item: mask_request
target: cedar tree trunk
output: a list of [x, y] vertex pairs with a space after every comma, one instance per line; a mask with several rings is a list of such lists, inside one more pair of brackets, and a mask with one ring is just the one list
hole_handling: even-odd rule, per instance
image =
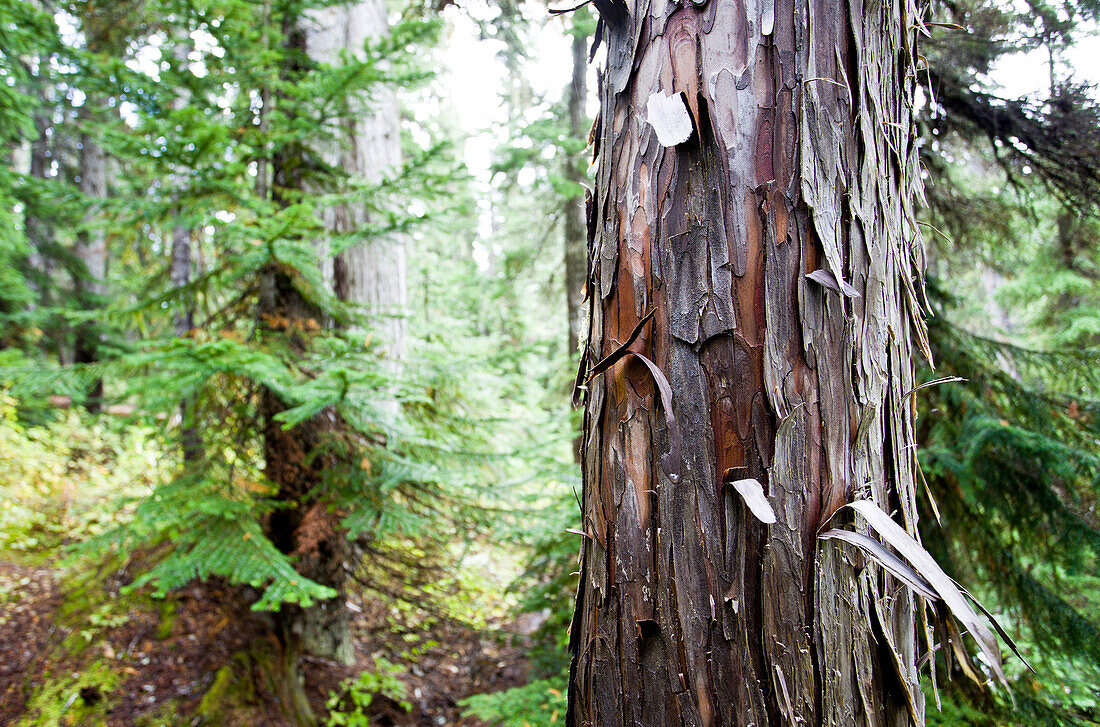
[[[923, 247], [913, 225], [912, 198], [920, 189], [912, 110], [915, 2], [720, 0], [598, 0], [608, 58], [600, 82], [596, 187], [589, 213], [589, 323], [585, 423], [582, 569], [572, 632], [568, 723], [576, 725], [922, 725], [924, 704], [918, 686], [916, 608], [909, 590], [841, 544], [815, 538], [827, 521], [846, 526], [852, 517], [838, 507], [854, 499], [871, 499], [915, 536], [912, 338], [926, 351], [922, 314]], [[779, 520], [770, 526], [754, 516], [732, 482], [758, 479]], [[628, 341], [637, 326], [640, 334], [613, 365], [593, 365]]]

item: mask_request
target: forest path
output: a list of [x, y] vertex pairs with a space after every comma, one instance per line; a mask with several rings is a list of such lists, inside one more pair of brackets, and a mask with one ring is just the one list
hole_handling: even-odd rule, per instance
[[[261, 616], [251, 613], [240, 591], [216, 582], [194, 584], [160, 600], [122, 590], [132, 577], [125, 567], [105, 567], [97, 571], [69, 572], [47, 562], [30, 565], [0, 555], [0, 724], [19, 727], [93, 724], [114, 727], [192, 724], [194, 717], [206, 715], [199, 723], [224, 725], [229, 716], [214, 716], [229, 692], [233, 723], [277, 727], [287, 725], [257, 665], [279, 648]], [[357, 663], [349, 668], [320, 660], [308, 660], [304, 665], [307, 693], [320, 714], [331, 692], [363, 670], [375, 670], [377, 656], [398, 667], [411, 711], [404, 711], [389, 699], [375, 699], [373, 725], [481, 727], [480, 720], [462, 717], [458, 702], [469, 695], [522, 685], [526, 680], [528, 646], [510, 623], [483, 630], [445, 619], [394, 619], [394, 606], [380, 599], [356, 595], [354, 623]]]
[[12, 724], [23, 711], [28, 697], [27, 675], [35, 671], [36, 662], [40, 662], [47, 651], [57, 627], [55, 616], [61, 601], [53, 570], [47, 567], [33, 567], [0, 560], [0, 724]]

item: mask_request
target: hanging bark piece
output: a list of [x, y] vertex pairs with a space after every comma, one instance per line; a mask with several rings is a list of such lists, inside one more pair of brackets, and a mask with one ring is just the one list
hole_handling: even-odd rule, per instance
[[772, 524], [776, 522], [777, 518], [769, 502], [764, 494], [762, 485], [758, 480], [751, 478], [734, 481], [731, 485], [742, 497], [750, 511], [764, 524]]
[[659, 91], [650, 96], [647, 103], [647, 120], [654, 130], [658, 140], [664, 147], [669, 147], [684, 143], [690, 138], [693, 130], [691, 118], [686, 103], [682, 94], [666, 95]]
[[876, 532], [911, 563], [917, 574], [924, 579], [946, 605], [953, 616], [959, 620], [975, 640], [997, 678], [1005, 687], [1009, 686], [1001, 668], [1001, 658], [996, 639], [989, 627], [978, 617], [950, 577], [946, 575], [928, 552], [912, 536], [899, 526], [874, 503], [861, 500], [852, 503], [848, 506], [859, 513]]
[[645, 325], [652, 320], [655, 310], [651, 310], [648, 314], [641, 319], [632, 331], [625, 342], [618, 347], [610, 354], [595, 364], [585, 381], [586, 383], [591, 381], [594, 377], [602, 373], [615, 363], [631, 353], [629, 349], [639, 337]]

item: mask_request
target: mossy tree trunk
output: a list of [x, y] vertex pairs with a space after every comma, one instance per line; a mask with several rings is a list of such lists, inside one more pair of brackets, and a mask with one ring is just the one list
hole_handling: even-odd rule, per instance
[[[901, 725], [923, 723], [923, 700], [918, 687], [916, 605], [904, 586], [835, 543], [815, 537], [846, 501], [869, 498], [915, 534], [912, 339], [925, 349], [921, 315], [923, 250], [910, 204], [919, 187], [912, 110], [916, 8], [911, 0], [883, 4], [862, 2], [599, 0], [608, 62], [600, 79], [596, 187], [590, 213], [587, 370], [597, 372], [588, 385], [585, 414], [582, 570], [572, 630], [569, 725]], [[761, 483], [778, 521], [768, 525], [753, 515], [732, 483], [751, 479]], [[593, 365], [628, 341], [631, 354], [604, 369]]]
[[[296, 570], [306, 578], [337, 591], [334, 598], [306, 607], [285, 603], [275, 615], [276, 634], [280, 642], [277, 686], [285, 715], [295, 724], [314, 725], [318, 723], [305, 691], [301, 663], [305, 655], [351, 664], [354, 660], [345, 597], [351, 548], [338, 521], [338, 514], [328, 509], [322, 486], [327, 458], [315, 454], [326, 437], [337, 436], [344, 427], [331, 407], [289, 428], [276, 418], [290, 405], [267, 387], [260, 392], [259, 415], [262, 425], [265, 474], [277, 489], [274, 499], [282, 505], [268, 516], [264, 535], [281, 551], [296, 558]], [[290, 361], [307, 354], [312, 334], [320, 329], [325, 314], [303, 295], [300, 272], [274, 260], [261, 273], [257, 315], [261, 334]], [[256, 180], [257, 195], [282, 207], [300, 191], [309, 191], [312, 150], [302, 143], [285, 146], [270, 159], [259, 159]], [[282, 13], [282, 36], [288, 59], [281, 73], [284, 80], [306, 73], [307, 39], [303, 16]], [[259, 125], [264, 131], [268, 118], [281, 101], [279, 94], [261, 88], [263, 103]], [[265, 3], [265, 16], [274, 15], [271, 5]]]
[[[354, 565], [354, 552], [339, 521], [339, 514], [328, 507], [323, 490], [323, 472], [331, 463], [316, 451], [328, 438], [348, 436], [348, 427], [330, 408], [287, 430], [276, 418], [287, 406], [271, 391], [264, 391], [261, 403], [266, 474], [279, 489], [275, 498], [288, 504], [270, 515], [266, 532], [278, 549], [295, 557], [299, 573], [336, 591], [336, 597], [308, 608], [284, 604], [276, 619], [283, 644], [284, 698], [288, 714], [301, 724], [315, 721], [301, 685], [300, 660], [307, 655], [351, 665], [355, 661], [346, 601], [347, 582]], [[318, 137], [272, 161], [270, 189], [260, 189], [278, 204], [281, 189], [310, 193], [329, 191], [341, 181], [333, 175], [346, 174], [352, 182], [377, 182], [400, 165], [400, 133], [397, 101], [389, 88], [378, 88], [350, 99], [351, 112], [318, 127]], [[326, 240], [366, 233], [369, 221], [365, 204], [345, 203], [321, 209], [325, 232], [316, 247], [323, 273], [337, 298], [361, 306], [382, 335], [381, 352], [397, 365], [404, 351], [405, 259], [403, 240], [366, 239], [334, 254]], [[283, 35], [295, 67], [286, 69], [288, 76], [304, 72], [303, 63], [341, 64], [345, 58], [361, 56], [365, 43], [387, 32], [385, 3], [377, 0], [319, 8], [285, 19]], [[281, 339], [292, 356], [304, 353], [311, 335], [326, 323], [326, 314], [309, 303], [301, 293], [296, 272], [273, 264], [263, 275], [259, 315], [266, 334]], [[264, 188], [269, 175], [261, 168], [257, 182]], [[322, 175], [307, 178], [306, 170]]]

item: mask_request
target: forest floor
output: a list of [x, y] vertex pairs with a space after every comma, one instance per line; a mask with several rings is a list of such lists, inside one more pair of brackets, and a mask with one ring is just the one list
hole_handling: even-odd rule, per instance
[[[115, 566], [74, 574], [49, 562], [31, 563], [0, 559], [0, 725], [285, 725], [265, 664], [277, 663], [278, 645], [263, 617], [249, 612], [241, 590], [214, 583], [195, 584], [159, 600], [123, 589], [132, 577], [127, 568]], [[305, 662], [305, 687], [315, 711], [323, 717], [330, 694], [339, 693], [345, 681], [388, 661], [404, 688], [404, 700], [377, 695], [368, 710], [371, 725], [482, 725], [475, 718], [462, 716], [459, 699], [520, 685], [526, 682], [526, 647], [514, 624], [496, 624], [484, 629], [433, 618], [419, 626], [411, 625], [380, 599], [358, 596], [353, 603], [357, 664], [347, 667], [317, 659]]]
[[[156, 552], [139, 552], [125, 558], [110, 548], [97, 555], [72, 550], [127, 521], [133, 499], [149, 492], [165, 476], [166, 458], [149, 431], [66, 412], [37, 429], [22, 429], [0, 396], [0, 654], [0, 725], [15, 727], [151, 727], [183, 725], [286, 726], [275, 688], [284, 672], [269, 615], [249, 610], [258, 593], [218, 581], [194, 582], [159, 599], [149, 587], [127, 587], [156, 560]], [[304, 687], [321, 725], [482, 725], [458, 703], [468, 696], [500, 691], [527, 683], [530, 641], [513, 615], [515, 596], [507, 588], [519, 569], [508, 554], [488, 545], [475, 563], [458, 558], [420, 591], [394, 582], [399, 598], [362, 588], [348, 595], [357, 661], [351, 667], [315, 659], [303, 662]]]

